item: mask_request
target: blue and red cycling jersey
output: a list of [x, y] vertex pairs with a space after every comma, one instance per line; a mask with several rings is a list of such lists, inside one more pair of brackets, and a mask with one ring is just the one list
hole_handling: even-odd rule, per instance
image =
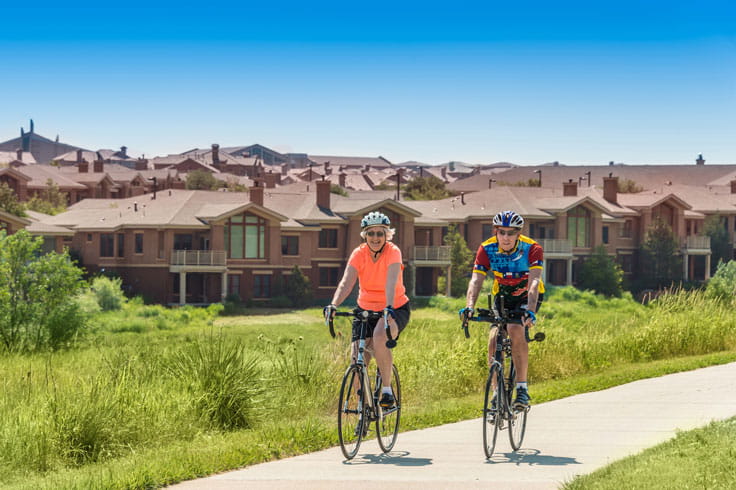
[[[486, 275], [492, 270], [494, 278], [492, 293], [510, 297], [525, 297], [528, 291], [528, 277], [530, 269], [543, 269], [543, 249], [536, 241], [524, 235], [520, 235], [513, 250], [506, 252], [501, 250], [495, 236], [488, 239], [480, 245], [476, 255], [473, 272]], [[540, 279], [539, 294], [544, 293], [544, 285]]]

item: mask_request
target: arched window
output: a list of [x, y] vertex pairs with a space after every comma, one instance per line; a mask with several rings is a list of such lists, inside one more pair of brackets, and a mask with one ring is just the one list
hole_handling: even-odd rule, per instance
[[225, 227], [225, 242], [228, 252], [228, 258], [238, 259], [265, 258], [265, 239], [266, 221], [265, 219], [249, 213], [244, 214], [231, 217], [228, 221]]
[[591, 225], [591, 212], [582, 206], [578, 206], [568, 211], [567, 216], [567, 236], [573, 247], [590, 247]]

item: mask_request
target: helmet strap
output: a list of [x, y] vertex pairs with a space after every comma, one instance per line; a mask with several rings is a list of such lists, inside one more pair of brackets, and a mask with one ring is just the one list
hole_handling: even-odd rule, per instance
[[384, 242], [380, 249], [376, 251], [374, 251], [368, 244], [368, 247], [372, 254], [374, 259], [378, 257], [379, 255], [383, 250], [386, 245], [387, 242]]

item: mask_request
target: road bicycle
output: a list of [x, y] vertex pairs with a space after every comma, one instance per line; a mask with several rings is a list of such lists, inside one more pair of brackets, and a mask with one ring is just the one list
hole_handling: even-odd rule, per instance
[[[370, 320], [379, 318], [383, 316], [388, 340], [386, 346], [393, 349], [397, 341], [391, 337], [386, 313], [366, 310], [357, 308], [349, 312], [335, 312], [335, 316], [342, 316], [356, 318], [361, 322], [357, 358], [347, 369], [343, 377], [339, 395], [338, 414], [338, 434], [342, 452], [346, 459], [350, 460], [356, 455], [363, 439], [367, 437], [370, 424], [374, 421], [379, 446], [384, 453], [390, 452], [394, 446], [398, 436], [402, 402], [400, 380], [398, 370], [394, 363], [392, 370], [391, 385], [395, 400], [395, 406], [389, 409], [382, 408], [379, 403], [382, 385], [380, 371], [376, 368], [375, 376], [370, 375], [364, 357], [366, 349], [366, 334]], [[334, 327], [332, 317], [329, 321], [330, 334], [335, 337]], [[375, 379], [375, 383], [371, 385], [371, 378]]]
[[[462, 326], [466, 338], [470, 337], [468, 327], [469, 321], [488, 323], [491, 329], [496, 328], [496, 350], [491, 364], [486, 382], [485, 389], [483, 412], [483, 444], [486, 457], [491, 458], [496, 445], [498, 431], [507, 429], [511, 446], [514, 451], [520, 448], [525, 434], [527, 419], [530, 408], [517, 408], [513, 406], [513, 394], [516, 383], [516, 370], [511, 356], [512, 348], [511, 339], [508, 334], [507, 326], [513, 313], [521, 313], [521, 310], [506, 311], [503, 304], [503, 297], [499, 297], [499, 312], [488, 309], [475, 309], [475, 316], [463, 318]], [[546, 338], [544, 332], [537, 332], [533, 338], [529, 337], [528, 327], [525, 327], [525, 342], [542, 341]], [[505, 360], [508, 356], [509, 362], [507, 367]]]

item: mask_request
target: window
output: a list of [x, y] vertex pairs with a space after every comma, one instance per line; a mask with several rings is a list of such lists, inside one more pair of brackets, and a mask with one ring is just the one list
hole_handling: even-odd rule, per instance
[[247, 213], [246, 214], [231, 217], [228, 222], [225, 228], [225, 242], [230, 258], [238, 259], [265, 258], [265, 245], [266, 219]]
[[332, 287], [337, 286], [338, 282], [339, 272], [339, 267], [321, 267], [319, 270], [319, 286], [324, 287]]
[[165, 254], [165, 234], [163, 231], [159, 231], [158, 234], [158, 258], [160, 259], [164, 258]]
[[174, 250], [192, 250], [193, 238], [191, 234], [174, 234]]
[[483, 224], [482, 227], [482, 240], [486, 241], [485, 240], [495, 235], [494, 231], [493, 226], [492, 224]]
[[100, 236], [100, 257], [114, 257], [114, 234], [102, 233]]
[[621, 267], [624, 273], [631, 273], [633, 269], [633, 256], [631, 255], [621, 255], [620, 257], [620, 261]]
[[578, 206], [568, 212], [567, 223], [568, 240], [571, 242], [573, 247], [590, 247], [590, 230], [591, 214], [589, 210], [581, 206]]
[[270, 298], [271, 280], [271, 275], [254, 275], [254, 283], [253, 298]]
[[240, 279], [241, 279], [240, 275], [228, 275], [228, 288], [227, 292], [229, 296], [230, 295], [236, 296], [240, 299]]
[[281, 236], [281, 243], [282, 255], [294, 255], [294, 256], [299, 254], [299, 236]]
[[93, 240], [93, 235], [91, 234], [87, 234], [87, 241], [90, 242]]
[[632, 238], [633, 220], [629, 219], [627, 219], [624, 223], [622, 228], [621, 229], [621, 237], [624, 238]]
[[602, 240], [604, 244], [608, 244], [609, 242], [609, 227], [607, 226], [603, 226], [602, 231]]
[[125, 235], [121, 233], [117, 235], [117, 257], [124, 257], [124, 241]]
[[138, 254], [142, 254], [143, 252], [143, 236], [145, 236], [141, 233], [136, 233], [135, 236], [135, 253]]
[[319, 235], [319, 248], [337, 248], [337, 229], [321, 229]]

